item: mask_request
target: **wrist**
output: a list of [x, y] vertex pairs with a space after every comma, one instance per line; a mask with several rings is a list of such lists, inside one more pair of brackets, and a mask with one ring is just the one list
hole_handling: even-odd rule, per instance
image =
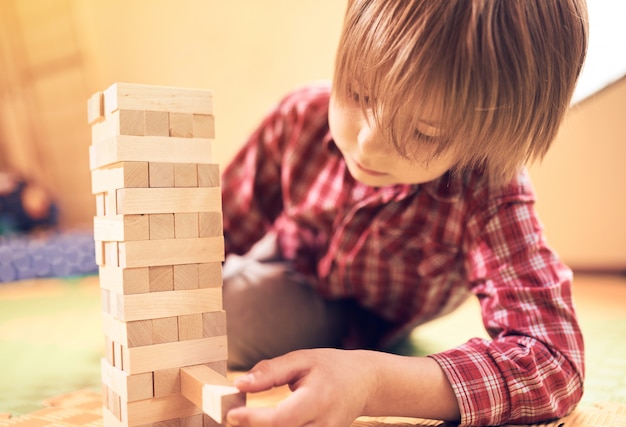
[[412, 357], [395, 355], [373, 351], [367, 353], [365, 361], [371, 366], [370, 394], [368, 393], [363, 415], [370, 416], [401, 416], [456, 421], [460, 420], [460, 412], [457, 400], [451, 385], [442, 369], [434, 359], [426, 357]]

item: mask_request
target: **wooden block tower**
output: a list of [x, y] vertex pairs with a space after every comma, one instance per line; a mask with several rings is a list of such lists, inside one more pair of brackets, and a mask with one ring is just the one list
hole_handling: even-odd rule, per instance
[[225, 376], [227, 357], [226, 317], [222, 307], [221, 266], [224, 256], [219, 169], [211, 160], [211, 146], [214, 136], [214, 121], [211, 91], [117, 83], [91, 97], [88, 103], [88, 119], [92, 127], [92, 144], [90, 148], [90, 166], [92, 173], [92, 191], [96, 198], [97, 211], [94, 220], [94, 235], [102, 296], [103, 324], [106, 346], [105, 356], [102, 361], [104, 426], [197, 427], [219, 425], [226, 410], [245, 403], [245, 396], [228, 386]]

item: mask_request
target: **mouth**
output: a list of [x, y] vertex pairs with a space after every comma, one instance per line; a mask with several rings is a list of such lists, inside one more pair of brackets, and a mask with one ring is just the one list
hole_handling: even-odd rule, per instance
[[364, 173], [371, 176], [378, 176], [376, 177], [388, 175], [387, 173], [376, 171], [365, 167], [357, 161], [353, 159], [352, 159], [358, 169]]

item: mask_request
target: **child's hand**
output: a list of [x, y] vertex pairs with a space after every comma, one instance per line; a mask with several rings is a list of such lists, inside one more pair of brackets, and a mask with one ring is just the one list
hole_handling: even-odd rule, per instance
[[296, 351], [280, 357], [259, 363], [247, 374], [236, 379], [234, 383], [242, 392], [257, 392], [288, 384], [293, 393], [274, 408], [237, 408], [230, 411], [227, 416], [227, 425], [251, 427], [275, 426], [295, 427], [309, 425], [318, 425], [342, 427], [348, 427], [355, 418], [365, 413], [369, 398], [377, 386], [377, 372], [368, 360], [372, 352], [325, 349]]

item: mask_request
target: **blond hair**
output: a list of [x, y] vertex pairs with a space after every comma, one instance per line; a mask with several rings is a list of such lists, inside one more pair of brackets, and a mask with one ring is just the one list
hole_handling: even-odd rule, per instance
[[[434, 144], [428, 152], [433, 156], [452, 150], [458, 161], [455, 169], [482, 168], [492, 183], [504, 183], [514, 176], [525, 163], [542, 158], [550, 147], [568, 106], [585, 58], [588, 32], [585, 0], [349, 0], [335, 65], [333, 96], [340, 102], [349, 101], [355, 84], [362, 93], [357, 99], [364, 110], [371, 110], [378, 124], [404, 157], [421, 152], [423, 144]], [[419, 141], [414, 133], [422, 114], [435, 113], [441, 120], [437, 125], [444, 132], [435, 142]], [[425, 111], [426, 105], [437, 111]], [[439, 101], [425, 103], [428, 98]]]

